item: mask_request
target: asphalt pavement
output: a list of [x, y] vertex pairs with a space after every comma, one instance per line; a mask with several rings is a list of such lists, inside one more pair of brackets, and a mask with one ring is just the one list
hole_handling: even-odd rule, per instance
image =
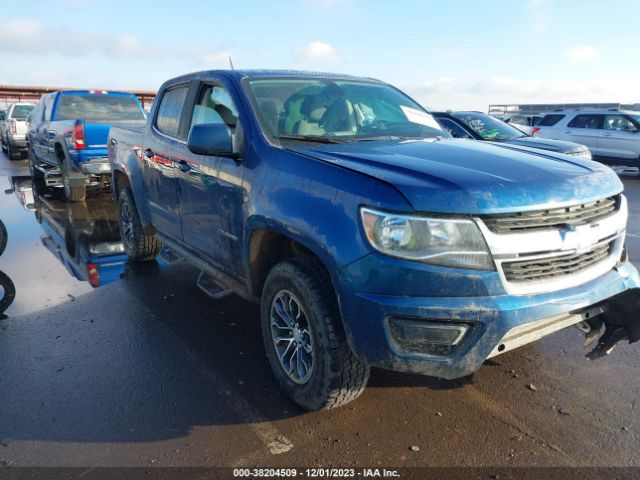
[[[356, 402], [330, 412], [304, 413], [279, 392], [265, 359], [260, 333], [258, 307], [234, 296], [215, 302], [196, 287], [197, 270], [184, 263], [157, 262], [141, 267], [127, 265], [117, 248], [115, 209], [108, 192], [93, 192], [85, 205], [69, 206], [56, 195], [30, 191], [26, 161], [9, 162], [4, 155], [0, 157], [0, 217], [9, 231], [7, 249], [0, 258], [0, 268], [15, 285], [15, 299], [0, 321], [0, 464], [12, 466], [338, 466], [342, 467], [483, 466], [640, 466], [640, 418], [638, 414], [640, 345], [621, 345], [607, 358], [591, 362], [585, 358], [580, 331], [571, 328], [486, 362], [474, 376], [453, 382], [374, 369], [367, 390]], [[624, 178], [630, 211], [627, 248], [632, 260], [640, 262], [640, 178]], [[96, 250], [113, 260], [100, 267], [99, 279], [87, 269]]]

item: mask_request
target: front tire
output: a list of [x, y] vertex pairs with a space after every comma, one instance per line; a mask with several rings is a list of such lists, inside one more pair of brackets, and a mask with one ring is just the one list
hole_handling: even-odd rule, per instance
[[118, 199], [119, 221], [120, 231], [126, 253], [131, 260], [138, 261], [147, 261], [155, 259], [161, 249], [162, 245], [155, 237], [144, 233], [138, 212], [137, 211], [132, 191], [128, 188], [125, 188], [120, 191]]
[[306, 410], [327, 410], [341, 406], [357, 398], [366, 386], [371, 368], [357, 359], [349, 347], [343, 328], [337, 301], [330, 277], [321, 265], [314, 261], [289, 260], [277, 264], [269, 273], [264, 285], [261, 302], [261, 318], [263, 338], [267, 357], [280, 387], [293, 401]]

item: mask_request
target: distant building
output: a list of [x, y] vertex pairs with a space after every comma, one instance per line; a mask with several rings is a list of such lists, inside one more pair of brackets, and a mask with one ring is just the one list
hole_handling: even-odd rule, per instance
[[619, 103], [560, 103], [558, 104], [499, 104], [489, 105], [488, 114], [500, 114], [504, 115], [515, 114], [533, 114], [544, 113], [556, 110], [563, 109], [592, 108], [597, 108], [608, 109], [613, 108], [627, 110], [633, 110], [640, 111], [640, 103], [627, 104]]

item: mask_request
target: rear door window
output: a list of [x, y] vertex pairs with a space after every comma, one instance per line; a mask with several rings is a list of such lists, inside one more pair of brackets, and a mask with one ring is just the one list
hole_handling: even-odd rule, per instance
[[604, 121], [603, 128], [606, 130], [629, 131], [637, 131], [635, 124], [628, 118], [622, 115], [617, 114], [615, 115], [609, 115], [605, 116]]
[[587, 114], [579, 114], [574, 119], [569, 122], [568, 127], [573, 128], [598, 129], [602, 129], [602, 125], [603, 115]]
[[540, 127], [545, 126], [552, 126], [558, 123], [559, 121], [565, 117], [565, 115], [559, 114], [548, 114], [543, 117], [536, 125]]
[[189, 86], [185, 85], [168, 90], [164, 93], [159, 106], [155, 124], [156, 128], [161, 132], [172, 137], [178, 137], [181, 117]]

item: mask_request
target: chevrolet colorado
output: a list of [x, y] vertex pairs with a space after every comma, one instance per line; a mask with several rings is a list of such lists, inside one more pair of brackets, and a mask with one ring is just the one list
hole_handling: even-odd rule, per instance
[[595, 346], [588, 358], [603, 356], [620, 340], [638, 341], [640, 325], [636, 318], [640, 278], [624, 252], [627, 205], [620, 180], [606, 165], [539, 150], [524, 151], [493, 144], [451, 138], [427, 111], [400, 91], [381, 81], [336, 75], [280, 71], [206, 71], [171, 79], [161, 87], [145, 128], [112, 127], [107, 145], [125, 250], [132, 260], [152, 260], [163, 247], [201, 269], [197, 285], [215, 299], [234, 292], [259, 304], [265, 352], [280, 387], [301, 407], [311, 410], [334, 408], [356, 398], [365, 387], [371, 366], [452, 379], [473, 374], [485, 360], [575, 324]]

